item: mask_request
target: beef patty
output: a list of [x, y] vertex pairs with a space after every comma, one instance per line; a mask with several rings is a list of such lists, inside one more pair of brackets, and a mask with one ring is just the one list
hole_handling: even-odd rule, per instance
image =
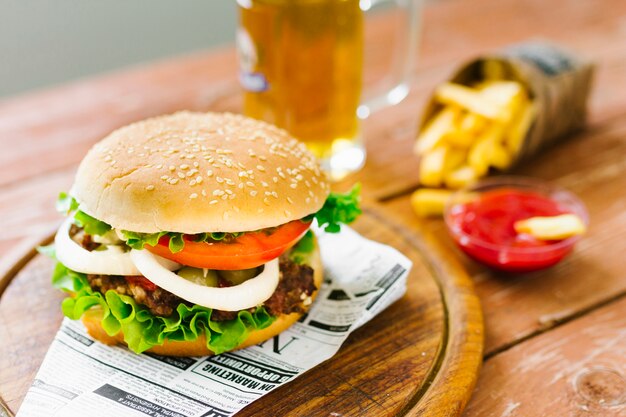
[[[141, 277], [131, 277], [88, 274], [87, 278], [92, 289], [104, 294], [109, 290], [125, 295], [133, 297], [137, 303], [141, 304], [148, 308], [154, 315], [167, 317], [171, 315], [180, 303], [191, 304], [177, 296], [155, 285]], [[310, 266], [298, 264], [289, 259], [288, 255], [282, 255], [279, 260], [280, 273], [278, 286], [270, 298], [263, 303], [269, 314], [276, 316], [295, 312], [303, 313], [305, 309], [304, 304], [316, 289], [314, 282], [313, 270]], [[211, 319], [215, 321], [224, 321], [234, 319], [238, 312], [213, 310]]]

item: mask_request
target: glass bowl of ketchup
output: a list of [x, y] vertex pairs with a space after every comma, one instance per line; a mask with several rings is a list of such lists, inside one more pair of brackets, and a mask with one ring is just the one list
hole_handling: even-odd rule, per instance
[[495, 269], [510, 272], [527, 272], [547, 268], [559, 262], [571, 251], [580, 236], [574, 236], [560, 240], [539, 240], [528, 234], [516, 232], [514, 226], [516, 221], [539, 216], [554, 216], [570, 213], [578, 215], [587, 226], [589, 217], [583, 203], [573, 194], [561, 188], [542, 181], [530, 178], [509, 176], [486, 179], [456, 192], [451, 198], [445, 208], [445, 220], [448, 230], [458, 246], [470, 257]]

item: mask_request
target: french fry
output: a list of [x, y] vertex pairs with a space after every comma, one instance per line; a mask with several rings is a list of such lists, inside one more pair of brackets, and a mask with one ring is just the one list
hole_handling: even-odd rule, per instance
[[448, 188], [455, 189], [462, 188], [476, 181], [479, 177], [478, 173], [470, 166], [464, 165], [451, 172], [446, 175], [444, 180], [445, 184]]
[[480, 115], [489, 119], [502, 119], [506, 120], [508, 116], [501, 108], [497, 102], [493, 102], [488, 98], [484, 96], [478, 91], [472, 88], [457, 84], [451, 83], [445, 83], [437, 87], [435, 94], [437, 99], [444, 104], [450, 104], [458, 106], [470, 112]]
[[503, 127], [499, 124], [493, 123], [477, 140], [474, 145], [470, 148], [467, 159], [469, 164], [480, 177], [486, 174], [493, 159], [493, 149], [498, 144], [501, 139], [503, 131]]
[[445, 146], [443, 146], [431, 150], [423, 155], [420, 164], [420, 182], [424, 185], [431, 187], [436, 187], [440, 186], [443, 180], [444, 167], [446, 158], [449, 148]]
[[466, 113], [460, 117], [455, 125], [455, 129], [450, 131], [443, 136], [442, 141], [443, 142], [453, 146], [463, 148], [469, 148], [474, 142], [478, 134], [485, 128], [487, 121], [483, 117], [470, 113]]
[[452, 191], [440, 189], [431, 189], [421, 188], [414, 192], [411, 197], [411, 202], [414, 212], [420, 217], [442, 216], [445, 206], [452, 194]]
[[500, 170], [504, 170], [511, 166], [512, 160], [512, 156], [502, 143], [494, 143], [491, 153], [490, 165]]
[[466, 113], [462, 119], [460, 125], [460, 129], [473, 133], [477, 133], [484, 129], [486, 125], [486, 120], [480, 116], [472, 113]]
[[585, 224], [579, 216], [570, 213], [556, 216], [546, 217], [534, 217], [527, 219], [518, 221], [514, 223], [514, 228], [517, 233], [527, 233], [536, 238], [542, 240], [559, 240], [585, 233], [586, 229]]
[[443, 109], [439, 112], [420, 134], [415, 145], [415, 152], [418, 154], [422, 154], [436, 147], [441, 141], [444, 135], [454, 130], [454, 123], [455, 119], [459, 114], [459, 110], [456, 108], [448, 106]]
[[433, 118], [418, 138], [415, 147], [416, 153], [421, 156], [419, 174], [420, 184], [429, 187], [439, 187], [443, 185], [449, 188], [461, 188], [488, 174], [490, 166], [500, 170], [508, 169], [519, 154], [522, 145], [536, 115], [536, 108], [523, 85], [519, 82], [506, 80], [506, 68], [498, 61], [485, 61], [483, 68], [485, 80], [471, 87], [453, 83], [445, 83], [436, 88], [435, 99], [444, 106]]
[[537, 110], [536, 105], [531, 102], [527, 102], [508, 128], [506, 133], [504, 142], [506, 147], [512, 155], [518, 155], [524, 140], [534, 120]]
[[449, 145], [461, 148], [468, 148], [474, 143], [475, 139], [475, 134], [464, 130], [456, 129], [446, 133], [442, 138], [442, 142]]
[[500, 106], [505, 122], [509, 122], [517, 112], [522, 103], [526, 100], [526, 94], [523, 86], [519, 83], [511, 81], [488, 81], [481, 84], [480, 89], [481, 94], [492, 102], [496, 103]]
[[467, 150], [455, 147], [450, 147], [447, 151], [445, 157], [443, 171], [443, 175], [445, 178], [445, 175], [459, 167], [466, 161], [467, 157]]
[[488, 59], [483, 62], [481, 70], [482, 72], [483, 78], [489, 80], [502, 80], [506, 78], [506, 70], [503, 64], [499, 61], [491, 59]]

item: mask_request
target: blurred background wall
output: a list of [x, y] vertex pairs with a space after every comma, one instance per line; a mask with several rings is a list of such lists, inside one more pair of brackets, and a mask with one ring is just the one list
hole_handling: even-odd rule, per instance
[[237, 16], [235, 0], [0, 0], [0, 97], [4, 97], [143, 62], [233, 42]]

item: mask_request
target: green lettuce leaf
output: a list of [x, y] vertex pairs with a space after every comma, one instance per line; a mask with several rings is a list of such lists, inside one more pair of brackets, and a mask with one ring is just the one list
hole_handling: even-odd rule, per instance
[[243, 342], [251, 331], [268, 327], [275, 319], [262, 307], [256, 308], [254, 312], [240, 311], [236, 319], [219, 322], [211, 320], [212, 309], [196, 305], [190, 306], [181, 303], [170, 317], [155, 316], [146, 308], [138, 303], [131, 297], [109, 290], [104, 295], [91, 289], [85, 274], [78, 273], [67, 268], [58, 261], [53, 274], [52, 284], [56, 288], [69, 292], [74, 295], [65, 299], [62, 304], [63, 314], [73, 320], [78, 320], [85, 312], [93, 307], [99, 306], [103, 311], [102, 327], [111, 337], [122, 331], [124, 335], [124, 340], [132, 351], [140, 353], [154, 346], [163, 344], [166, 339], [177, 341], [193, 341], [203, 334], [207, 336], [207, 348], [217, 354], [233, 349]]
[[79, 210], [77, 210], [74, 215], [74, 221], [78, 226], [83, 228], [85, 232], [89, 235], [97, 235], [101, 236], [105, 234], [110, 231], [112, 227], [106, 223], [96, 219], [89, 215]]
[[[144, 233], [140, 233], [128, 231], [120, 231], [124, 237], [128, 246], [135, 249], [142, 250], [146, 245], [155, 246], [161, 237], [165, 236], [169, 237], [169, 248], [172, 253], [180, 252], [184, 247], [183, 233], [171, 232]], [[231, 241], [244, 234], [245, 232], [224, 233], [220, 232], [214, 232], [212, 233], [203, 233], [192, 235], [186, 235], [191, 241], [198, 242]]]
[[314, 233], [309, 229], [304, 235], [291, 249], [289, 253], [289, 258], [293, 261], [298, 264], [304, 264], [309, 258], [310, 253], [314, 250], [315, 246]]
[[341, 224], [351, 224], [362, 212], [359, 207], [360, 199], [360, 184], [356, 184], [348, 193], [331, 193], [321, 209], [313, 215], [306, 217], [309, 218], [314, 217], [318, 222], [319, 226], [329, 233], [338, 233], [341, 229]]
[[56, 208], [59, 212], [67, 214], [74, 211], [78, 208], [78, 203], [75, 199], [64, 192], [60, 192], [56, 204]]
[[121, 233], [125, 240], [127, 245], [134, 249], [141, 250], [147, 245], [152, 246], [156, 246], [160, 238], [169, 232], [162, 232], [147, 234], [149, 233], [140, 233], [122, 230]]
[[74, 198], [63, 192], [61, 192], [56, 203], [56, 207], [59, 212], [69, 214], [73, 212], [74, 222], [77, 226], [82, 227], [87, 234], [92, 235], [103, 235], [110, 231], [112, 227], [106, 223], [96, 219], [89, 215], [79, 209], [79, 203]]

